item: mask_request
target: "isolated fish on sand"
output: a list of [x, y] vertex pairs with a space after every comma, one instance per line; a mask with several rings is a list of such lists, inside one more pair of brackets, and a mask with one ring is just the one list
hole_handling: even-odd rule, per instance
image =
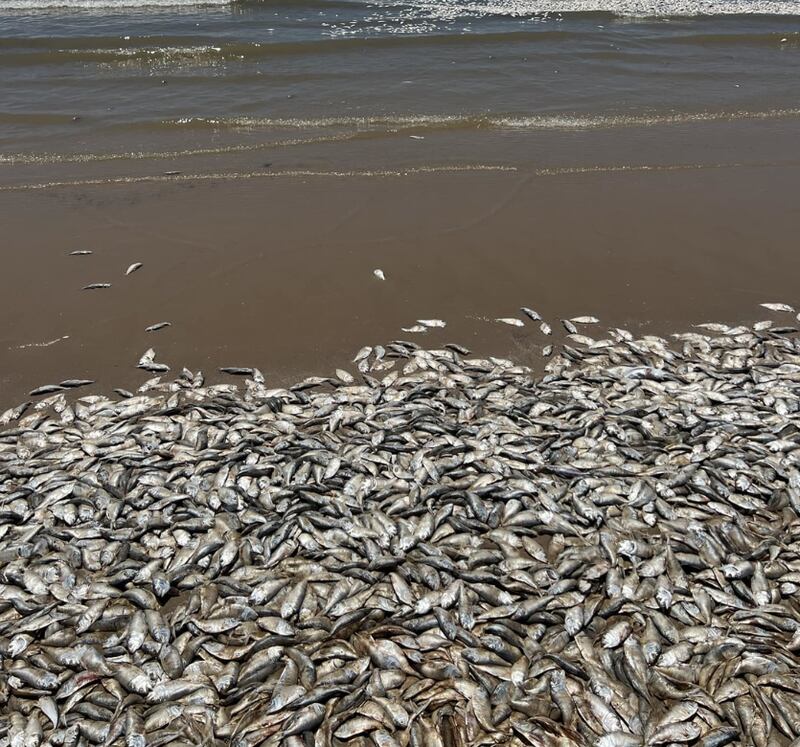
[[[140, 392], [69, 399], [57, 390], [48, 407], [27, 413], [27, 402], [0, 416], [0, 500], [4, 520], [0, 528], [0, 743], [12, 745], [265, 745], [633, 747], [793, 744], [800, 736], [800, 407], [800, 337], [791, 327], [720, 326], [663, 339], [613, 329], [608, 339], [570, 338], [548, 361], [542, 376], [504, 359], [471, 357], [457, 344], [433, 351], [401, 341], [362, 348], [355, 357], [360, 374], [312, 377], [287, 388], [268, 388], [258, 370], [235, 384], [206, 385], [202, 375], [185, 370], [173, 381], [151, 380]], [[151, 348], [140, 362], [156, 362]]]

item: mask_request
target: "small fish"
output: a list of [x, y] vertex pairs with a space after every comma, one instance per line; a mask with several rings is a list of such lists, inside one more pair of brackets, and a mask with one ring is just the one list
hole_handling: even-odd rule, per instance
[[221, 373], [225, 373], [230, 375], [243, 376], [253, 376], [255, 369], [246, 367], [220, 367], [219, 370]]
[[542, 319], [539, 313], [532, 309], [527, 307], [521, 307], [521, 311], [533, 321], [541, 321]]
[[795, 313], [795, 309], [791, 306], [787, 304], [781, 303], [761, 303], [760, 305], [765, 308], [772, 311], [779, 312]]
[[403, 332], [412, 333], [422, 333], [426, 332], [428, 328], [422, 325], [415, 325], [408, 328], [401, 328]]
[[446, 326], [446, 322], [442, 320], [438, 319], [417, 319], [417, 323], [426, 327], [433, 328], [443, 328]]
[[161, 322], [150, 326], [145, 329], [145, 332], [154, 332], [167, 327], [171, 326], [171, 322]]
[[591, 316], [578, 316], [570, 319], [570, 321], [576, 324], [596, 324], [600, 321], [597, 317]]
[[131, 274], [139, 269], [143, 266], [143, 262], [137, 262], [130, 265], [126, 270], [125, 275], [127, 276]]
[[90, 385], [96, 383], [92, 380], [76, 379], [68, 379], [60, 382], [59, 386], [65, 388], [77, 388]]
[[93, 252], [90, 250], [76, 250], [71, 252], [70, 251], [70, 256], [82, 256], [91, 255]]
[[85, 286], [84, 285], [83, 290], [105, 289], [111, 287], [111, 283], [92, 283]]
[[43, 385], [29, 392], [29, 396], [39, 396], [56, 392], [62, 391], [66, 388], [61, 385]]
[[496, 318], [495, 321], [501, 323], [512, 326], [523, 327], [524, 323], [520, 320], [516, 318]]
[[543, 334], [547, 335], [551, 335], [552, 334], [552, 330], [550, 326], [545, 322], [543, 321], [540, 325], [540, 330]]
[[563, 326], [569, 334], [577, 334], [577, 327], [570, 320], [566, 319], [561, 320]]
[[138, 362], [140, 366], [148, 363], [152, 363], [155, 357], [155, 352], [153, 348], [149, 348], [140, 358]]
[[384, 272], [380, 269], [376, 269], [372, 272], [375, 276], [375, 277], [381, 280], [385, 280], [386, 278]]

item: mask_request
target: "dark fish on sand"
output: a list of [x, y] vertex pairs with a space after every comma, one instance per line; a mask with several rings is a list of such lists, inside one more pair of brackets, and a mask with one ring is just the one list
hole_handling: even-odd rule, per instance
[[39, 396], [56, 392], [62, 391], [66, 388], [62, 385], [43, 385], [33, 390], [28, 394], [31, 396]]

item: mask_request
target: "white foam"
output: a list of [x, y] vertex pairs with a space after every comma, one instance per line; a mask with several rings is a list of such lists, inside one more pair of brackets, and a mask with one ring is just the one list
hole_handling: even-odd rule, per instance
[[[571, 13], [607, 12], [620, 16], [637, 17], [698, 16], [703, 15], [800, 15], [800, 0], [482, 0], [409, 0], [406, 5], [413, 14], [418, 13], [424, 17], [442, 20], [452, 20], [468, 16], [481, 17], [491, 15], [525, 17]], [[390, 0], [378, 3], [378, 7], [392, 7], [395, 3]]]
[[12, 10], [33, 11], [57, 9], [98, 10], [136, 9], [207, 6], [223, 6], [231, 4], [231, 0], [0, 0], [0, 11]]

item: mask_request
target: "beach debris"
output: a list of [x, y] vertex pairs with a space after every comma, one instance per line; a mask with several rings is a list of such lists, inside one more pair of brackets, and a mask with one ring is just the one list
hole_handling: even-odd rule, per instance
[[34, 347], [48, 347], [64, 340], [69, 339], [69, 335], [63, 335], [63, 336], [46, 341], [38, 343], [26, 343], [15, 347], [14, 349], [20, 349], [18, 350], [26, 349]]
[[577, 333], [577, 327], [570, 320], [566, 319], [561, 320], [562, 325], [569, 334], [573, 334]]
[[139, 269], [143, 266], [143, 262], [137, 262], [130, 265], [126, 270], [125, 275], [127, 276], [131, 274]]
[[501, 323], [512, 326], [523, 327], [525, 323], [516, 318], [496, 318], [495, 321]]
[[795, 309], [791, 306], [787, 304], [783, 303], [762, 303], [759, 305], [771, 311], [780, 312], [795, 313]]
[[154, 332], [165, 328], [171, 326], [171, 322], [161, 322], [154, 324], [145, 328], [145, 332]]
[[569, 320], [575, 324], [582, 324], [586, 325], [599, 323], [600, 320], [596, 317], [592, 316], [576, 316], [578, 317], [573, 317]]
[[40, 396], [57, 392], [63, 391], [65, 387], [61, 385], [51, 384], [53, 385], [44, 385], [37, 388], [33, 390], [29, 393], [29, 396]]
[[546, 335], [550, 335], [552, 334], [552, 330], [550, 326], [547, 322], [542, 321], [539, 328], [542, 333]]
[[92, 283], [83, 287], [83, 290], [88, 290], [105, 289], [111, 287], [111, 283]]
[[93, 254], [94, 253], [90, 250], [76, 250], [69, 252], [70, 256], [84, 256]]
[[380, 269], [376, 269], [372, 272], [375, 276], [375, 277], [382, 281], [386, 279], [384, 272]]
[[310, 377], [292, 387], [266, 389], [257, 370], [238, 384], [206, 384], [202, 374], [184, 370], [170, 382], [153, 377], [137, 391], [68, 399], [60, 391], [31, 413], [27, 402], [0, 416], [12, 429], [0, 432], [0, 570], [3, 739], [11, 746], [53, 744], [359, 746], [653, 747], [793, 744], [800, 736], [795, 694], [800, 693], [800, 470], [798, 333], [787, 328], [718, 325], [723, 331], [693, 329], [667, 339], [616, 329], [587, 348], [566, 346], [546, 362], [542, 375], [503, 357], [472, 358], [458, 345], [430, 351], [404, 340], [364, 348], [356, 356], [363, 376]]
[[521, 310], [527, 317], [534, 321], [540, 321], [543, 319], [538, 312], [530, 308], [522, 306]]
[[443, 328], [446, 326], [446, 322], [442, 320], [438, 319], [418, 319], [417, 322], [419, 324], [429, 328]]

